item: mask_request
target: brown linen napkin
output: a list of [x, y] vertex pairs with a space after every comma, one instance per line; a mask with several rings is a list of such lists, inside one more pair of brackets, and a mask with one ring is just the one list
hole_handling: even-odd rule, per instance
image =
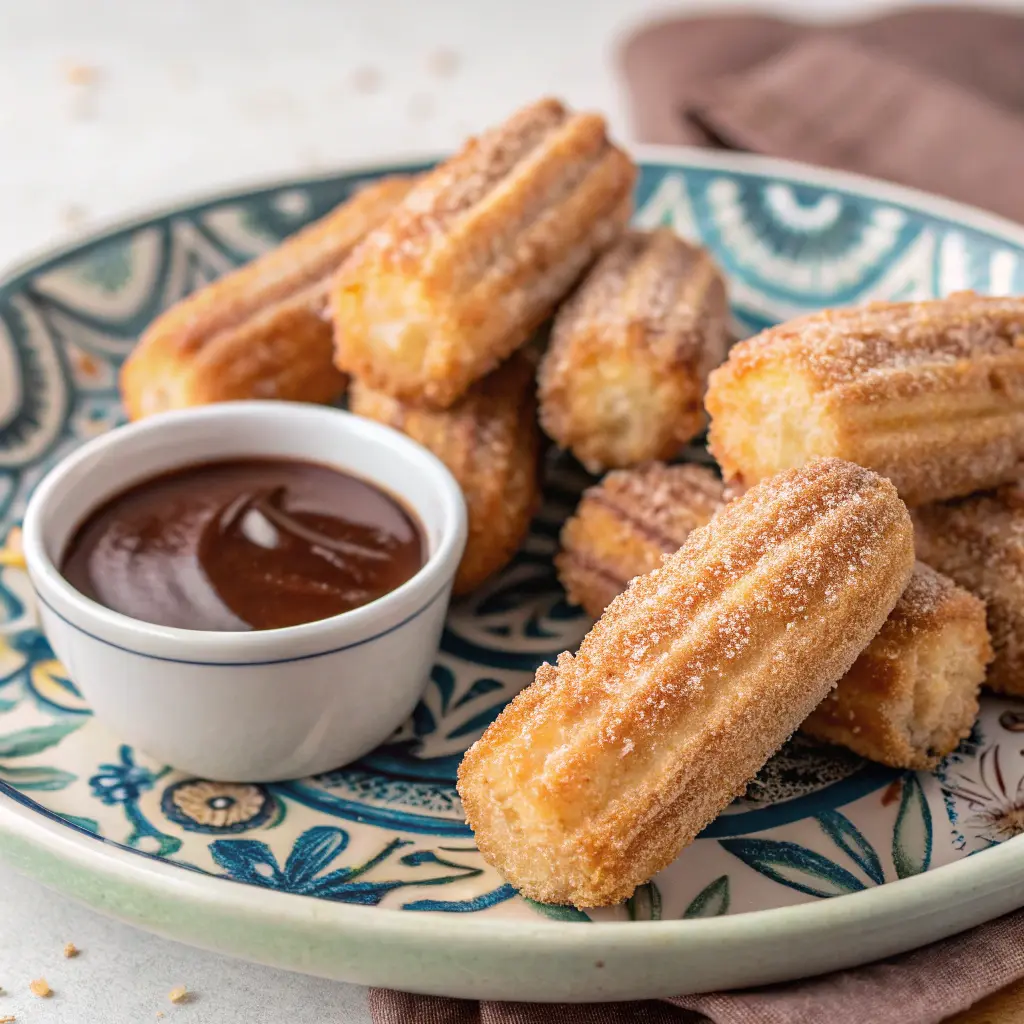
[[704, 86], [704, 97], [692, 100], [690, 115], [712, 139], [726, 147], [794, 159], [858, 172], [939, 193], [964, 202], [977, 203], [1008, 218], [1024, 221], [1024, 194], [1019, 171], [1024, 165], [1024, 119], [962, 87], [838, 36], [818, 35], [799, 42], [748, 71]]
[[[813, 26], [750, 13], [681, 18], [642, 27], [624, 42], [619, 63], [625, 76], [634, 130], [640, 141], [712, 145], [716, 142], [687, 116], [695, 102], [707, 99], [709, 87], [726, 78], [738, 78], [786, 50], [819, 37], [840, 38], [902, 65], [962, 87], [1004, 112], [1024, 116], [1024, 16], [1005, 11], [940, 6], [920, 7], [854, 23]], [[803, 82], [791, 98], [799, 102], [803, 93], [815, 91], [818, 81]], [[986, 206], [983, 193], [971, 196], [976, 205]], [[949, 134], [954, 136], [959, 125], [949, 123]]]
[[[1024, 910], [959, 935], [872, 965], [797, 982], [735, 992], [677, 997], [663, 1001], [603, 1004], [543, 1004], [469, 1001], [416, 996], [380, 989], [370, 990], [370, 1011], [375, 1024], [641, 1024], [692, 1024], [709, 1021], [719, 1024], [936, 1024], [1024, 976]], [[844, 941], [839, 932], [834, 941]]]

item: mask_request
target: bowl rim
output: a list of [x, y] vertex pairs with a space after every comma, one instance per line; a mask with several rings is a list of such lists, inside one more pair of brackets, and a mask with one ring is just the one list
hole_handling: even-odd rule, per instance
[[[423, 612], [447, 591], [462, 555], [467, 533], [465, 497], [451, 472], [432, 452], [395, 429], [331, 406], [272, 400], [241, 400], [160, 413], [101, 434], [60, 460], [36, 486], [27, 504], [22, 524], [24, 557], [38, 601], [73, 628], [95, 640], [147, 658], [191, 665], [250, 666], [283, 663], [330, 655], [372, 641], [398, 629]], [[285, 419], [312, 420], [364, 443], [373, 443], [407, 465], [416, 465], [431, 480], [435, 505], [430, 509], [440, 523], [438, 541], [421, 568], [400, 586], [368, 603], [327, 618], [274, 629], [243, 631], [195, 630], [147, 622], [107, 607], [80, 592], [61, 574], [44, 543], [44, 521], [67, 477], [99, 454], [111, 455], [143, 442], [159, 431], [172, 446], [176, 430], [204, 422], [251, 421], [264, 425]], [[119, 484], [98, 489], [82, 506], [93, 509], [125, 488]], [[308, 458], [348, 473], [342, 460], [325, 462], [322, 453], [309, 451]], [[372, 476], [353, 474], [389, 494], [387, 485]], [[423, 508], [407, 503], [420, 523], [426, 518]], [[182, 460], [180, 469], [197, 463], [193, 460]], [[305, 654], [285, 653], [299, 646]], [[159, 473], [140, 475], [139, 483]], [[228, 453], [204, 461], [231, 458]], [[322, 436], [311, 428], [308, 437]]]

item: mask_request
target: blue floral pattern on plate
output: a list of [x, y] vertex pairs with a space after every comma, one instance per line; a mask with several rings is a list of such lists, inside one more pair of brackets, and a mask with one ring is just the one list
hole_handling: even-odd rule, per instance
[[[546, 501], [523, 548], [504, 573], [452, 608], [436, 664], [414, 715], [385, 745], [353, 764], [312, 779], [255, 786], [196, 779], [150, 761], [96, 723], [36, 626], [17, 525], [32, 488], [50, 466], [85, 440], [124, 421], [116, 393], [116, 370], [141, 330], [160, 310], [332, 208], [367, 178], [338, 176], [201, 203], [102, 237], [0, 284], [0, 795], [98, 840], [229, 881], [315, 898], [416, 911], [498, 914], [584, 923], [706, 917], [830, 898], [922, 872], [982, 851], [1024, 830], [1024, 712], [1011, 702], [987, 698], [973, 736], [933, 773], [898, 773], [798, 737], [772, 760], [748, 789], [680, 859], [620, 907], [587, 913], [523, 901], [477, 854], [453, 785], [459, 758], [543, 661], [577, 644], [590, 623], [566, 601], [551, 568], [559, 529], [589, 479], [573, 462], [554, 456], [547, 465]], [[891, 200], [796, 173], [759, 174], [701, 160], [691, 165], [648, 163], [641, 170], [636, 221], [643, 225], [666, 223], [709, 246], [729, 275], [736, 325], [746, 332], [806, 310], [873, 298], [926, 297], [968, 287], [997, 294], [1024, 290], [1024, 252], [999, 237]], [[709, 461], [699, 443], [685, 457]]]

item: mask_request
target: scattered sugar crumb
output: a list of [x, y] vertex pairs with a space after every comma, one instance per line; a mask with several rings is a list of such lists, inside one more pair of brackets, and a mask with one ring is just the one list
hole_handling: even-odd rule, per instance
[[64, 77], [69, 84], [77, 86], [88, 86], [97, 83], [100, 77], [100, 68], [91, 65], [69, 61], [64, 64]]
[[408, 106], [408, 113], [410, 118], [414, 120], [423, 120], [428, 118], [434, 113], [434, 104], [432, 98], [426, 95], [419, 94], [411, 97]]
[[87, 218], [86, 210], [81, 206], [77, 204], [68, 204], [61, 209], [60, 216], [63, 226], [70, 230], [80, 230], [84, 225]]
[[355, 70], [351, 80], [353, 88], [358, 92], [367, 94], [378, 92], [383, 84], [383, 77], [377, 69], [370, 66], [363, 66]]
[[161, 1019], [165, 1017], [164, 1011], [158, 1010], [156, 1012], [156, 1018]]
[[48, 998], [53, 994], [51, 989], [44, 977], [31, 981], [29, 987], [31, 992], [38, 998]]
[[80, 951], [78, 949], [74, 944], [69, 942], [64, 946], [63, 953], [64, 957], [69, 959], [77, 957]]
[[190, 994], [186, 986], [182, 985], [171, 990], [168, 995], [169, 1000], [175, 1004], [180, 1004], [190, 1000]]
[[76, 62], [66, 62], [63, 67], [63, 72], [66, 82], [73, 87], [70, 110], [71, 118], [78, 120], [86, 120], [95, 116], [97, 87], [101, 77], [100, 68]]
[[455, 74], [460, 67], [461, 59], [459, 53], [447, 48], [439, 48], [428, 57], [428, 70], [438, 77], [447, 78]]

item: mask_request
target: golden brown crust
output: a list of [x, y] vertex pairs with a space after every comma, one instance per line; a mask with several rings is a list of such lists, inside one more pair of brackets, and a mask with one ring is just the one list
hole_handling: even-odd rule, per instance
[[571, 601], [582, 606], [592, 618], [598, 618], [613, 598], [623, 591], [633, 577], [647, 573], [660, 566], [664, 556], [677, 551], [694, 529], [707, 523], [724, 504], [722, 482], [711, 470], [692, 464], [669, 465], [655, 462], [636, 469], [610, 472], [598, 485], [586, 490], [573, 516], [565, 522], [561, 535], [561, 549], [555, 560], [559, 578]]
[[452, 472], [466, 497], [469, 533], [465, 552], [459, 567], [453, 592], [467, 594], [510, 561], [521, 543], [540, 501], [539, 474], [540, 435], [536, 423], [533, 389], [533, 366], [527, 358], [516, 355], [500, 368], [475, 384], [464, 398], [449, 410], [435, 411], [408, 405], [353, 380], [349, 395], [350, 411], [400, 429], [438, 456]]
[[539, 375], [540, 415], [543, 428], [560, 445], [570, 449], [591, 472], [669, 457], [703, 429], [705, 418], [701, 402], [709, 371], [724, 360], [729, 342], [728, 311], [724, 279], [706, 251], [683, 240], [668, 228], [648, 232], [630, 231], [602, 256], [555, 318], [551, 342]]
[[1024, 458], [1024, 299], [983, 297], [964, 292], [945, 299], [914, 303], [884, 303], [814, 314], [768, 330], [734, 347], [726, 363], [711, 374], [705, 405], [712, 418], [708, 444], [728, 478], [751, 483], [819, 455], [832, 455], [854, 461], [892, 479], [908, 504], [914, 505], [964, 495], [1014, 479]]
[[[983, 603], [929, 567], [919, 562], [908, 586], [879, 633], [831, 693], [800, 728], [811, 736], [844, 746], [869, 759], [900, 768], [927, 768], [952, 751], [969, 732], [977, 713], [979, 688], [992, 655]], [[610, 473], [601, 484], [588, 490], [562, 532], [562, 550], [555, 561], [568, 595], [596, 619], [632, 577], [651, 571], [684, 543], [690, 532], [709, 521], [726, 502], [723, 484], [708, 470], [698, 466], [653, 464], [640, 470]]]
[[915, 540], [919, 556], [985, 602], [995, 656], [988, 670], [986, 685], [996, 692], [1024, 697], [1024, 486], [1011, 483], [992, 492], [954, 501], [924, 506], [914, 510]]
[[426, 175], [340, 274], [333, 291], [336, 365], [370, 386], [404, 400], [445, 408], [457, 401], [469, 387], [529, 339], [596, 255], [619, 235], [630, 215], [636, 169], [631, 160], [608, 141], [604, 119], [592, 114], [572, 114], [556, 100], [544, 100], [520, 110], [504, 124], [467, 143], [461, 152]]
[[410, 188], [413, 179], [395, 176], [370, 184], [326, 216], [297, 233], [270, 252], [177, 303], [150, 325], [121, 370], [121, 393], [131, 419], [174, 408], [235, 399], [270, 398], [323, 402], [335, 399], [344, 392], [345, 378], [333, 365], [332, 327], [325, 313], [330, 279], [358, 242], [381, 221]]
[[929, 769], [953, 750], [970, 732], [978, 711], [978, 695], [992, 651], [983, 602], [945, 576], [919, 562], [907, 587], [882, 629], [839, 683], [803, 724], [800, 730], [818, 739], [842, 745], [866, 758], [898, 768]]
[[480, 850], [525, 895], [547, 902], [592, 906], [617, 902], [666, 865], [721, 811], [847, 670], [892, 610], [914, 567], [910, 517], [891, 484], [865, 469], [826, 458], [757, 486], [690, 535], [684, 547], [614, 600], [578, 650], [540, 668], [533, 684], [517, 696], [462, 760], [457, 786]]

